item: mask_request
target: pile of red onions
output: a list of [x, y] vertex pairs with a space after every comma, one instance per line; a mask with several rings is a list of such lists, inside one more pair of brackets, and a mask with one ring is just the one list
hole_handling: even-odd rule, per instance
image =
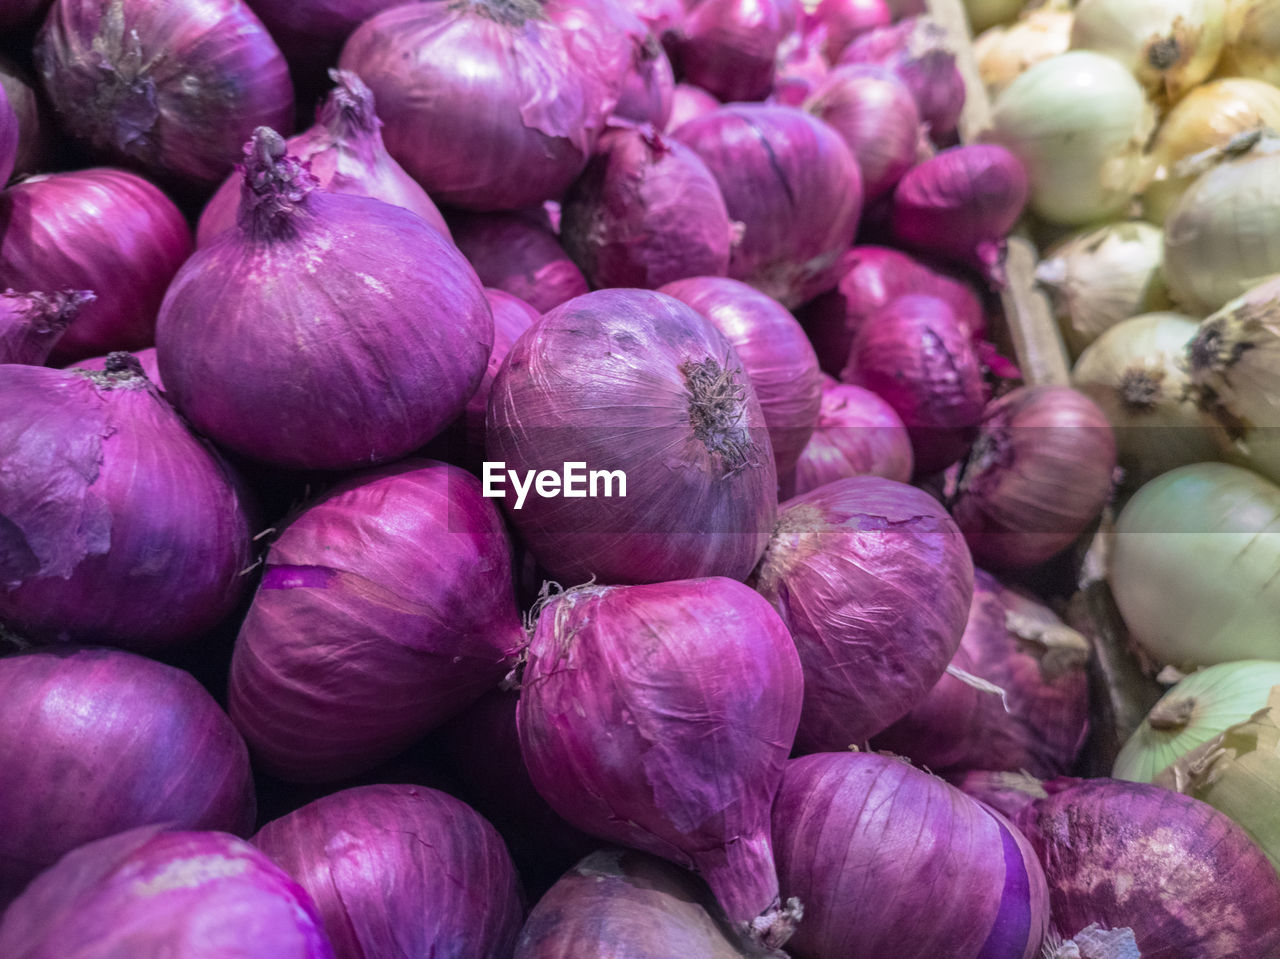
[[451, 219], [453, 239], [486, 287], [502, 290], [524, 301], [541, 314], [571, 299], [589, 292], [586, 279], [548, 226], [522, 214], [506, 213], [474, 213]]
[[795, 0], [700, 0], [689, 7], [675, 41], [675, 55], [683, 79], [709, 91], [723, 101], [753, 101], [765, 99], [772, 88], [778, 47], [797, 26], [800, 4]]
[[807, 29], [814, 31], [821, 27], [826, 39], [823, 51], [828, 62], [835, 63], [852, 40], [864, 33], [876, 28], [888, 26], [894, 17], [886, 0], [820, 0], [809, 15]]
[[0, 293], [0, 364], [17, 364], [40, 365], [45, 363], [58, 340], [82, 309], [94, 301], [96, 295], [89, 291], [65, 290], [53, 293], [20, 293], [10, 289]]
[[873, 475], [900, 482], [909, 482], [913, 473], [913, 458], [910, 437], [900, 418], [882, 398], [864, 388], [840, 383], [824, 375], [818, 421], [795, 466], [792, 495], [801, 495], [836, 480], [861, 475]]
[[793, 31], [779, 47], [772, 92], [769, 98], [772, 102], [790, 106], [801, 106], [829, 71], [829, 65], [822, 53], [822, 47], [825, 40], [825, 32], [820, 29], [813, 32]]

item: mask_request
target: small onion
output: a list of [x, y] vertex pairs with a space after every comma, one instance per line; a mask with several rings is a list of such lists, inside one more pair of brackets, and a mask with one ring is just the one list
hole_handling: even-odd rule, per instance
[[811, 437], [801, 453], [795, 469], [794, 495], [802, 495], [836, 480], [859, 475], [873, 475], [904, 483], [910, 480], [913, 472], [913, 458], [909, 435], [900, 418], [882, 398], [864, 388], [840, 383], [824, 375], [818, 420]]
[[[163, 391], [164, 387], [158, 371], [157, 354], [154, 347], [133, 351], [133, 355], [140, 365], [145, 376], [158, 390]], [[114, 362], [110, 354], [105, 356], [93, 357], [77, 361], [74, 365], [76, 369], [98, 371], [105, 370], [109, 362]]]
[[809, 32], [798, 29], [790, 33], [779, 47], [777, 61], [770, 101], [790, 106], [801, 106], [829, 72], [829, 64], [821, 52], [826, 33], [821, 29]]
[[1280, 11], [1271, 0], [1226, 0], [1226, 37], [1218, 75], [1248, 77], [1280, 85]]
[[641, 42], [634, 64], [624, 83], [613, 115], [619, 118], [652, 125], [658, 130], [664, 130], [672, 113], [675, 82], [672, 65], [657, 38], [651, 32]]
[[664, 131], [671, 133], [690, 120], [719, 108], [720, 102], [715, 96], [699, 87], [684, 83], [677, 83], [674, 89], [671, 113]]
[[502, 290], [524, 301], [540, 313], [544, 313], [569, 300], [589, 292], [587, 282], [580, 269], [570, 258], [549, 226], [535, 222], [523, 215], [507, 213], [472, 213], [451, 220], [452, 233], [455, 243], [470, 263], [485, 286]]
[[699, 0], [689, 8], [675, 43], [675, 56], [684, 80], [706, 89], [724, 102], [762, 100], [772, 89], [778, 47], [796, 27], [800, 5], [796, 0]]
[[1110, 495], [1116, 461], [1116, 445], [1112, 429], [1103, 411], [1083, 393], [1064, 386], [1019, 387], [991, 404], [983, 414], [981, 430], [961, 473], [952, 512], [978, 563], [998, 569], [1043, 563], [1069, 547], [1100, 514]]
[[974, 38], [973, 47], [979, 74], [990, 96], [993, 100], [1015, 79], [1033, 65], [1066, 52], [1069, 48], [1073, 17], [1071, 11], [1051, 6], [1033, 10], [1016, 21], [1005, 26], [991, 26]]
[[66, 290], [54, 293], [19, 293], [13, 290], [0, 291], [0, 364], [44, 365], [56, 343], [81, 310], [92, 303], [97, 297], [90, 291]]
[[751, 583], [779, 611], [798, 648], [805, 675], [804, 707], [796, 745], [803, 751], [839, 751], [864, 742], [904, 715], [940, 678], [959, 645], [973, 593], [973, 566], [962, 536], [940, 505], [922, 490], [877, 477], [863, 476], [836, 481], [783, 503], [774, 535]]
[[858, 36], [873, 29], [888, 26], [892, 21], [892, 14], [886, 0], [818, 0], [809, 15], [809, 29], [823, 28], [826, 39], [823, 51], [828, 63], [835, 63], [848, 45]]
[[0, 85], [16, 117], [18, 129], [18, 141], [13, 170], [15, 174], [34, 174], [45, 165], [52, 148], [52, 139], [48, 118], [45, 114], [47, 107], [40, 98], [35, 88], [36, 81], [19, 65], [0, 54]]

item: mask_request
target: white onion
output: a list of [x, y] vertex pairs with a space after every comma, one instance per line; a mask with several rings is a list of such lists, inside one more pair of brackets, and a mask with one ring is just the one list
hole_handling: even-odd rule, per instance
[[1280, 5], [1274, 0], [1227, 0], [1226, 41], [1219, 69], [1219, 75], [1249, 77], [1280, 85]]
[[982, 31], [974, 40], [973, 49], [980, 76], [990, 96], [995, 98], [1018, 76], [1035, 64], [1066, 52], [1069, 48], [1073, 16], [1071, 10], [1047, 7], [1035, 10], [1007, 26], [994, 26]]

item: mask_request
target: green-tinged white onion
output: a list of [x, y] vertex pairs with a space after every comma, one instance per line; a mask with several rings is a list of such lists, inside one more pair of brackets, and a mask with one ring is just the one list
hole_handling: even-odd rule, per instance
[[1007, 25], [990, 27], [975, 38], [973, 48], [980, 76], [990, 96], [995, 98], [1018, 76], [1035, 64], [1066, 52], [1069, 48], [1073, 13], [1069, 10], [1052, 6], [1035, 10]]
[[1023, 0], [964, 0], [964, 5], [971, 29], [976, 33], [997, 25], [1009, 22], [1017, 17], [1023, 8]]
[[1185, 669], [1242, 659], [1280, 659], [1280, 487], [1244, 468], [1222, 463], [1199, 463], [1166, 472], [1143, 486], [1120, 512], [1111, 541], [1109, 579], [1115, 599], [1133, 639], [1151, 660]]
[[1226, 40], [1219, 68], [1219, 75], [1249, 77], [1280, 85], [1280, 4], [1273, 0], [1227, 0]]
[[1031, 189], [1030, 208], [1045, 220], [1066, 225], [1081, 225], [1117, 216], [1125, 210], [1144, 177], [1146, 166], [1142, 152], [1154, 126], [1154, 111], [1133, 75], [1114, 59], [1091, 51], [1070, 51], [1041, 62], [1022, 73], [996, 98], [989, 139], [1006, 147], [1020, 159], [1028, 174]]
[[1067, 344], [1074, 357], [1106, 330], [1125, 319], [1167, 307], [1169, 302], [1160, 268], [1163, 256], [1163, 233], [1159, 228], [1141, 221], [1124, 221], [1075, 232], [1053, 245], [1038, 265], [1035, 277], [1048, 290]]

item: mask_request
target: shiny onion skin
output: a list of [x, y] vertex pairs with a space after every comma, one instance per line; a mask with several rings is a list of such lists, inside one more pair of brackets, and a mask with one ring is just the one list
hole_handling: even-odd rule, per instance
[[699, 0], [688, 8], [675, 43], [675, 59], [685, 81], [704, 88], [724, 102], [758, 101], [765, 98], [772, 88], [778, 47], [797, 26], [801, 5], [795, 0]]
[[566, 462], [584, 462], [588, 471], [623, 471], [626, 496], [620, 497], [615, 476], [592, 497], [569, 498], [528, 495], [518, 510], [513, 482], [502, 486], [509, 517], [538, 561], [555, 579], [568, 584], [660, 582], [710, 575], [744, 580], [763, 553], [776, 515], [776, 469], [763, 413], [747, 371], [727, 339], [699, 313], [670, 296], [643, 290], [601, 290], [576, 298], [550, 312], [515, 342], [492, 387], [486, 430], [486, 457], [523, 476], [530, 470], [561, 470]]
[[32, 878], [78, 846], [139, 826], [166, 822], [185, 829], [213, 829], [248, 835], [254, 823], [255, 801], [247, 748], [230, 721], [207, 691], [186, 672], [128, 652], [112, 649], [63, 647], [55, 651], [31, 651], [0, 658], [0, 762], [6, 770], [6, 787], [0, 790], [0, 912]]
[[549, 226], [517, 213], [472, 213], [456, 216], [450, 223], [454, 242], [470, 262], [484, 286], [502, 290], [526, 302], [541, 314], [589, 291], [586, 279]]
[[460, 414], [482, 378], [493, 341], [493, 319], [478, 278], [455, 247], [416, 214], [373, 198], [323, 192], [274, 131], [260, 127], [247, 147], [239, 226], [218, 236], [188, 259], [168, 289], [157, 325], [158, 360], [169, 398], [197, 429], [225, 447], [257, 461], [286, 468], [345, 470], [397, 459], [428, 442]]
[[818, 421], [809, 440], [801, 452], [795, 468], [793, 495], [801, 495], [836, 480], [859, 475], [873, 475], [900, 482], [909, 482], [913, 472], [913, 457], [909, 435], [900, 418], [883, 399], [866, 389], [838, 382], [824, 375]]
[[802, 752], [840, 751], [865, 742], [905, 714], [939, 680], [959, 645], [972, 598], [974, 569], [959, 530], [936, 501], [922, 490], [878, 477], [863, 476], [834, 482], [783, 503], [773, 537], [751, 583], [779, 612], [799, 651], [805, 678], [805, 702], [795, 746]]
[[510, 959], [524, 913], [519, 881], [503, 842], [492, 826], [466, 804], [438, 790], [410, 785], [372, 785], [343, 790], [316, 800], [287, 815], [266, 824], [251, 841], [297, 881], [314, 900], [337, 959], [400, 959], [407, 956], [430, 956], [439, 959]]
[[1067, 387], [1043, 385], [1018, 388], [990, 404], [983, 415], [979, 435], [962, 470], [951, 510], [968, 543], [976, 562], [994, 568], [1016, 568], [1042, 563], [1068, 548], [1100, 514], [1111, 493], [1116, 460], [1115, 439], [1109, 422], [1100, 408], [1084, 394]]
[[763, 104], [731, 104], [687, 122], [672, 134], [699, 154], [719, 183], [731, 219], [745, 224], [744, 237], [733, 249], [728, 274], [756, 287], [791, 309], [836, 285], [840, 256], [853, 240], [862, 210], [862, 182], [856, 161], [837, 133], [824, 123], [793, 107]]
[[122, 353], [100, 373], [29, 366], [0, 367], [0, 443], [6, 466], [0, 478], [0, 621], [34, 640], [93, 642], [157, 652], [191, 641], [231, 614], [248, 584], [240, 572], [250, 564], [250, 523], [241, 483], [221, 457], [196, 435], [142, 374], [136, 360]]
[[191, 233], [180, 211], [159, 189], [137, 175], [122, 170], [97, 168], [30, 177], [0, 193], [0, 289], [37, 290], [79, 289], [92, 291], [97, 299], [83, 309], [55, 347], [51, 359], [61, 363], [118, 350], [142, 348], [153, 344], [156, 316], [168, 285], [193, 248]]
[[45, 115], [48, 108], [35, 89], [36, 81], [25, 69], [0, 53], [0, 85], [16, 117], [18, 135], [13, 174], [34, 174], [47, 162], [51, 149], [50, 118]]
[[351, 477], [294, 517], [270, 546], [261, 582], [238, 636], [230, 667], [229, 711], [261, 768], [280, 779], [301, 782], [330, 782], [371, 769], [402, 750], [501, 681], [525, 641], [513, 595], [510, 543], [495, 505], [482, 497], [479, 480], [457, 467], [427, 460], [410, 459]]
[[36, 61], [43, 85], [66, 130], [89, 143], [97, 154], [119, 163], [138, 166], [169, 181], [210, 189], [231, 171], [242, 145], [258, 125], [289, 131], [293, 116], [293, 89], [286, 62], [257, 16], [240, 0], [55, 0], [36, 46]]
[[720, 188], [703, 161], [689, 147], [649, 127], [610, 130], [601, 137], [595, 154], [563, 200], [560, 237], [565, 248], [594, 288], [618, 287], [654, 289], [672, 281], [694, 276], [724, 276], [729, 268], [731, 244], [735, 235]]
[[613, 116], [625, 120], [653, 125], [657, 130], [665, 129], [672, 112], [675, 82], [672, 65], [660, 42], [650, 33], [640, 44], [634, 64], [625, 79]]
[[143, 826], [77, 848], [40, 876], [0, 919], [0, 954], [9, 959], [50, 959], [73, 956], [79, 959], [258, 959], [336, 959], [313, 902], [303, 888], [254, 846], [223, 832], [168, 830], [161, 826]]
[[1057, 780], [1046, 783], [1050, 795], [1027, 806], [1015, 820], [1040, 857], [1048, 881], [1054, 930], [1067, 939], [1094, 922], [1105, 928], [1132, 928], [1142, 959], [1224, 959], [1228, 957], [1270, 957], [1280, 953], [1280, 876], [1245, 832], [1229, 818], [1202, 802], [1156, 786], [1107, 779]]
[[529, 646], [516, 717], [522, 752], [535, 786], [564, 819], [593, 835], [659, 856], [701, 873], [737, 931], [772, 949], [784, 944], [798, 917], [793, 903], [780, 903], [769, 830], [769, 812], [799, 718], [803, 683], [799, 661], [785, 626], [761, 598], [737, 581], [717, 577], [625, 587], [584, 586], [553, 598], [542, 609]]
[[1050, 922], [1045, 876], [1028, 842], [1008, 820], [941, 780], [893, 756], [843, 752], [808, 756], [788, 761], [773, 813], [773, 829], [782, 889], [805, 902], [805, 916], [788, 948], [797, 959], [873, 956], [914, 959], [1037, 959]]
[[710, 320], [733, 345], [759, 398], [771, 441], [778, 477], [785, 476], [793, 469], [816, 424], [821, 402], [821, 375], [815, 353], [795, 318], [776, 301], [740, 281], [715, 276], [698, 276], [666, 284], [659, 291], [684, 302]]
[[[305, 163], [321, 189], [334, 193], [367, 196], [410, 210], [449, 238], [449, 227], [430, 197], [386, 151], [372, 94], [356, 74], [346, 71], [330, 70], [330, 77], [336, 85], [319, 108], [316, 125], [286, 141], [287, 153]], [[200, 214], [196, 234], [197, 246], [204, 246], [220, 233], [236, 225], [244, 177], [234, 174], [221, 185]]]
[[808, 29], [813, 30], [820, 26], [825, 31], [826, 41], [822, 51], [829, 63], [836, 63], [844, 50], [856, 37], [873, 29], [890, 25], [893, 18], [889, 7], [885, 0], [819, 0], [810, 15]]
[[714, 111], [722, 104], [714, 95], [692, 84], [677, 83], [673, 91], [673, 100], [671, 114], [664, 130], [669, 133], [673, 132], [686, 122], [697, 116]]
[[94, 301], [96, 295], [89, 291], [66, 290], [52, 293], [20, 293], [11, 289], [0, 292], [0, 364], [43, 365], [60, 337], [82, 309]]

